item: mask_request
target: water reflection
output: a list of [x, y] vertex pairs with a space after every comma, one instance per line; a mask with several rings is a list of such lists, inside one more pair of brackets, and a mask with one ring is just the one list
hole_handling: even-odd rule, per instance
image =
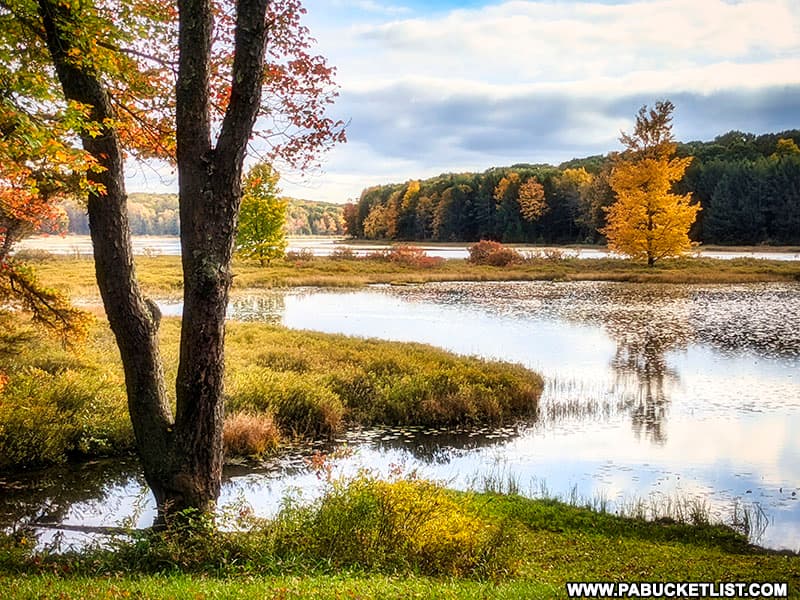
[[652, 310], [652, 304], [637, 305], [628, 309], [623, 318], [609, 318], [604, 324], [605, 329], [618, 346], [609, 365], [616, 377], [615, 384], [625, 389], [635, 390], [634, 396], [630, 399], [629, 406], [633, 431], [637, 438], [642, 436], [657, 444], [665, 444], [667, 432], [665, 424], [668, 414], [671, 388], [679, 384], [680, 378], [676, 369], [670, 366], [667, 356], [669, 352], [686, 348], [691, 334], [689, 322], [682, 310], [671, 310], [669, 319], [665, 319], [658, 310]]
[[[518, 362], [541, 372], [547, 382], [535, 421], [506, 430], [445, 432], [415, 428], [350, 432], [337, 442], [353, 449], [355, 454], [336, 463], [343, 473], [353, 473], [364, 467], [386, 471], [393, 462], [420, 469], [424, 475], [462, 487], [497, 468], [498, 461], [526, 490], [533, 481], [545, 481], [552, 493], [566, 495], [575, 487], [581, 497], [605, 497], [612, 501], [676, 497], [706, 499], [721, 519], [734, 501], [759, 503], [774, 523], [759, 542], [774, 548], [800, 548], [800, 383], [800, 284], [708, 285], [635, 285], [591, 282], [465, 283], [457, 282], [351, 291], [299, 290], [264, 292], [252, 297], [234, 296], [231, 314], [243, 319], [279, 320], [288, 327], [428, 343], [461, 353]], [[332, 447], [314, 446], [258, 464], [227, 468], [222, 504], [245, 497], [261, 515], [273, 513], [287, 489], [300, 488], [313, 495], [320, 483], [304, 463], [313, 448], [328, 452]], [[98, 498], [122, 519], [134, 513], [132, 500], [120, 501], [118, 497], [136, 498], [142, 487], [119, 482], [96, 488]], [[77, 505], [50, 513], [75, 524], [93, 501], [77, 499]], [[51, 502], [45, 493], [33, 493], [29, 505]]]
[[268, 293], [259, 295], [252, 294], [244, 295], [233, 295], [230, 300], [227, 314], [228, 318], [240, 321], [250, 321], [267, 322], [273, 324], [279, 324], [285, 311], [285, 298], [283, 294]]

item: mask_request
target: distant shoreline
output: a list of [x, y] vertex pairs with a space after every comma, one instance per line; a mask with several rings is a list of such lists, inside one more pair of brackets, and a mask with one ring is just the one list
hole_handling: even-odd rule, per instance
[[[309, 251], [318, 256], [329, 255], [337, 249], [350, 248], [359, 254], [400, 245], [409, 245], [421, 248], [432, 255], [447, 258], [466, 258], [468, 248], [475, 242], [391, 242], [376, 240], [353, 239], [340, 236], [309, 235], [305, 236], [290, 236], [288, 250], [298, 252]], [[761, 258], [788, 261], [800, 260], [800, 246], [728, 246], [710, 245], [699, 247], [688, 255], [709, 258], [731, 259], [736, 258]], [[16, 251], [43, 251], [58, 255], [84, 256], [93, 254], [90, 235], [68, 234], [64, 236], [52, 235], [31, 236], [18, 243]], [[141, 255], [180, 255], [180, 240], [179, 236], [133, 235], [134, 254]], [[549, 250], [566, 253], [579, 258], [602, 258], [612, 255], [605, 246], [580, 244], [552, 245], [518, 244], [507, 245], [521, 252], [545, 252]]]

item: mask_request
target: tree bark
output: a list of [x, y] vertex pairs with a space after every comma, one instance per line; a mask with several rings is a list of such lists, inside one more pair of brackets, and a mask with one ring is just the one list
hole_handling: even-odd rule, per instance
[[260, 103], [267, 33], [265, 17], [268, 0], [240, 0], [238, 6], [231, 97], [216, 146], [211, 143], [208, 85], [211, 44], [211, 5], [209, 0], [181, 0], [179, 4], [180, 24], [180, 50], [176, 114], [182, 257], [184, 280], [184, 304], [176, 394], [177, 400], [176, 431], [186, 486], [171, 499], [179, 505], [206, 509], [218, 498], [222, 468], [223, 381], [224, 367], [224, 324], [232, 275], [230, 269], [241, 196], [242, 161]]
[[[104, 193], [92, 192], [88, 198], [88, 210], [95, 260], [96, 277], [110, 325], [118, 345], [124, 369], [129, 410], [136, 440], [146, 479], [160, 505], [163, 498], [163, 482], [171, 471], [167, 458], [171, 455], [171, 435], [172, 415], [166, 396], [157, 336], [160, 317], [154, 304], [143, 297], [136, 279], [127, 215], [127, 197], [124, 184], [123, 167], [124, 159], [119, 139], [113, 129], [104, 128], [100, 136], [82, 135], [82, 144], [104, 170], [100, 172], [90, 172], [87, 176], [91, 183], [104, 189]], [[75, 19], [65, 5], [49, 0], [39, 0], [39, 8], [50, 53], [66, 98], [91, 106], [91, 120], [101, 123], [113, 117], [111, 102], [97, 75], [78, 68], [68, 58], [72, 43], [62, 25]]]
[[[176, 93], [176, 120], [184, 294], [184, 305], [178, 374], [176, 382], [177, 402], [174, 421], [167, 401], [157, 337], [160, 314], [154, 304], [143, 297], [136, 279], [128, 224], [122, 148], [114, 129], [106, 127], [100, 136], [82, 135], [83, 146], [105, 170], [88, 176], [106, 191], [89, 194], [88, 209], [98, 283], [109, 322], [117, 340], [125, 373], [129, 410], [145, 477], [155, 496], [161, 520], [188, 507], [210, 512], [220, 492], [223, 456], [222, 449], [224, 349], [224, 323], [232, 274], [230, 268], [241, 193], [241, 175], [244, 156], [260, 104], [267, 33], [266, 13], [267, 0], [239, 0], [237, 14], [231, 96], [216, 145], [212, 145], [209, 91], [209, 71], [213, 18], [210, 0], [179, 0], [179, 69]], [[103, 123], [114, 117], [112, 105], [99, 75], [68, 60], [72, 44], [65, 24], [77, 24], [81, 17], [66, 4], [51, 0], [38, 0], [48, 47], [66, 98], [91, 106], [93, 122]]]

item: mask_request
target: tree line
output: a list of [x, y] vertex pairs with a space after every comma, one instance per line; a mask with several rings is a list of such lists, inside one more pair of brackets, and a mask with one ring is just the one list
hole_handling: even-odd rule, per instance
[[[344, 215], [349, 235], [366, 239], [432, 241], [475, 241], [483, 239], [522, 243], [599, 243], [605, 241], [601, 230], [607, 229], [607, 210], [617, 200], [610, 181], [618, 152], [567, 161], [558, 166], [543, 164], [521, 164], [474, 173], [450, 173], [427, 179], [365, 188], [357, 202], [344, 205]], [[692, 201], [702, 206], [690, 233], [691, 240], [708, 244], [800, 244], [800, 129], [761, 135], [731, 131], [708, 142], [677, 143], [677, 158], [693, 157], [683, 179], [675, 185], [675, 193], [691, 195]]]
[[[165, 235], [178, 236], [180, 227], [178, 197], [174, 194], [151, 194], [133, 193], [128, 196], [128, 217], [132, 235]], [[301, 199], [288, 198], [288, 207], [285, 226], [287, 235], [343, 235], [345, 231], [342, 205]], [[61, 204], [67, 219], [66, 226], [60, 229], [76, 234], [89, 234], [89, 224], [85, 206], [81, 203], [71, 199]]]

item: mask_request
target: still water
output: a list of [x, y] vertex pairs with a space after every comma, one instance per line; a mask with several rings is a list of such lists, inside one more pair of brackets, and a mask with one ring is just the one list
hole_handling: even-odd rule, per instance
[[[630, 506], [637, 498], [656, 511], [680, 500], [698, 500], [720, 520], [729, 520], [736, 502], [766, 517], [767, 526], [754, 541], [771, 548], [800, 548], [800, 284], [696, 285], [660, 285], [600, 283], [513, 282], [509, 283], [443, 283], [409, 286], [378, 286], [359, 291], [292, 290], [234, 297], [229, 311], [232, 319], [271, 321], [295, 328], [428, 343], [460, 353], [519, 362], [541, 373], [547, 380], [537, 419], [496, 430], [431, 431], [414, 428], [350, 432], [337, 441], [350, 447], [352, 454], [335, 462], [336, 473], [349, 474], [364, 466], [386, 474], [396, 464], [459, 488], [480, 487], [485, 476], [513, 479], [523, 492], [607, 502], [610, 508]], [[117, 525], [125, 519], [145, 527], [153, 521], [153, 504], [134, 463], [79, 465], [4, 482], [8, 502], [0, 508], [0, 520], [26, 519], [77, 525]], [[247, 501], [259, 515], [273, 514], [284, 494], [295, 489], [312, 498], [322, 485], [304, 462], [311, 446], [254, 466], [232, 466], [227, 469], [221, 504]], [[162, 303], [164, 314], [180, 314], [181, 305]]]
[[[390, 245], [379, 243], [349, 243], [343, 238], [302, 236], [288, 238], [288, 252], [309, 252], [315, 256], [329, 256], [335, 252], [346, 249], [358, 256], [364, 256], [374, 252], [389, 249]], [[77, 256], [91, 256], [93, 251], [90, 237], [86, 235], [68, 235], [64, 236], [34, 236], [21, 240], [17, 245], [17, 250], [43, 250], [53, 254]], [[138, 255], [181, 255], [180, 240], [177, 236], [132, 236], [133, 252]], [[792, 261], [800, 260], [800, 252], [792, 251], [749, 250], [745, 251], [710, 250], [700, 249], [698, 255], [707, 258], [731, 259], [746, 258]], [[615, 255], [604, 248], [542, 248], [518, 247], [522, 253], [553, 250], [565, 257], [590, 258], [603, 258]], [[430, 256], [455, 259], [466, 259], [469, 255], [468, 248], [470, 244], [430, 245], [415, 243], [414, 245], [422, 249]]]

